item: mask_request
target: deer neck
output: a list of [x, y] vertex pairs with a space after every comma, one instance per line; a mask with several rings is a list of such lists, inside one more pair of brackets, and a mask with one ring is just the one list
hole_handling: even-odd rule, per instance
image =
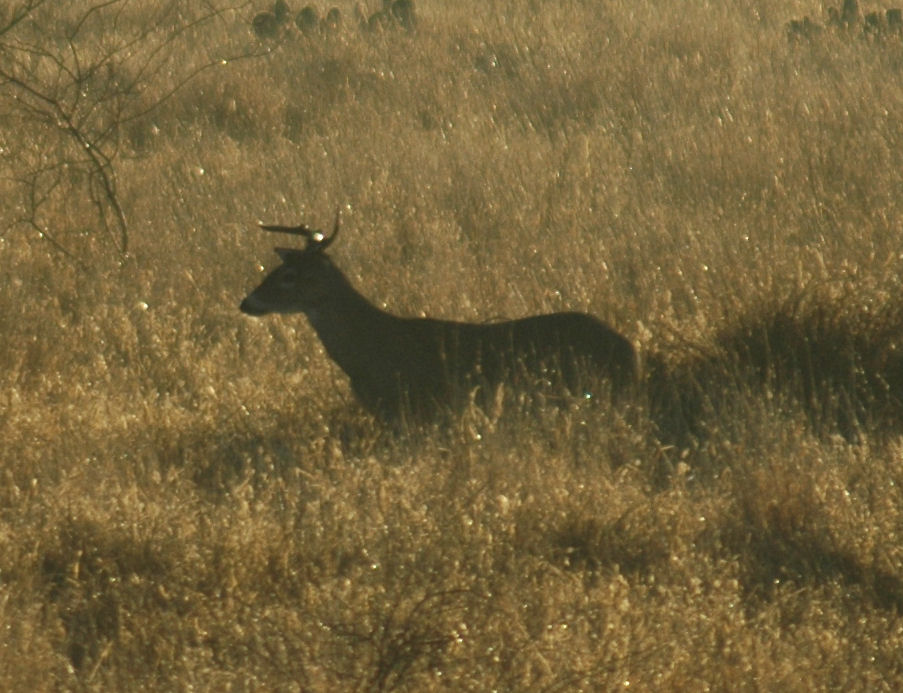
[[340, 282], [321, 305], [306, 311], [307, 318], [321, 341], [328, 354], [351, 378], [367, 370], [374, 357], [373, 345], [381, 341], [380, 337], [391, 332], [391, 324], [399, 319], [374, 306], [342, 276]]

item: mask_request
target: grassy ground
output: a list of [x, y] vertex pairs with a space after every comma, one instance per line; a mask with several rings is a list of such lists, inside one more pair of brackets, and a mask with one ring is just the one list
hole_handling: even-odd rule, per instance
[[[349, 19], [336, 37], [259, 43], [247, 27], [256, 7], [226, 15], [194, 41], [201, 53], [229, 45], [267, 53], [201, 73], [189, 87], [125, 129], [117, 163], [120, 200], [131, 227], [131, 257], [123, 264], [81, 200], [47, 203], [55, 238], [94, 267], [81, 271], [50, 244], [15, 226], [0, 241], [0, 652], [0, 688], [7, 690], [796, 690], [894, 690], [903, 686], [903, 307], [902, 296], [903, 44], [834, 34], [788, 45], [783, 23], [801, 15], [823, 16], [819, 3], [538, 2], [423, 2], [418, 32], [363, 36]], [[469, 411], [450, 429], [406, 439], [387, 434], [361, 410], [301, 316], [247, 319], [236, 306], [277, 258], [255, 222], [328, 224], [341, 205], [344, 230], [331, 253], [364, 294], [396, 313], [477, 320], [565, 309], [591, 311], [630, 336], [643, 358], [645, 375], [636, 392], [615, 405], [579, 403], [526, 416], [509, 397], [496, 412]], [[141, 22], [143, 4], [131, 2], [119, 22]]]

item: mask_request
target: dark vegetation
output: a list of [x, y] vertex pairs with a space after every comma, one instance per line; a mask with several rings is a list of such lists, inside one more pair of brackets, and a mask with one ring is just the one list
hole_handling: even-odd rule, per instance
[[874, 9], [861, 13], [858, 0], [844, 0], [840, 7], [827, 6], [827, 19], [825, 24], [814, 21], [807, 15], [801, 19], [790, 20], [786, 26], [789, 41], [803, 40], [818, 40], [827, 30], [839, 37], [858, 38], [876, 41], [889, 40], [900, 40], [903, 35], [903, 8], [891, 8], [884, 10]]
[[[264, 41], [279, 39], [290, 40], [295, 37], [294, 30], [298, 31], [303, 37], [320, 37], [337, 34], [342, 28], [343, 14], [339, 7], [330, 7], [321, 18], [319, 9], [311, 4], [305, 6], [296, 14], [291, 22], [291, 10], [286, 0], [277, 0], [271, 10], [257, 13], [251, 21], [251, 27], [256, 37]], [[417, 23], [413, 0], [383, 0], [382, 7], [372, 12], [365, 11], [360, 3], [354, 5], [354, 16], [359, 31], [365, 34], [381, 34], [398, 30], [413, 31]]]

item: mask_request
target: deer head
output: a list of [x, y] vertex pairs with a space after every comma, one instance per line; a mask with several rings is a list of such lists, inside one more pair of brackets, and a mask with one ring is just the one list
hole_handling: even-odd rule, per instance
[[271, 272], [258, 287], [251, 292], [241, 303], [240, 308], [246, 314], [257, 316], [269, 313], [288, 313], [303, 312], [309, 314], [321, 305], [335, 289], [338, 281], [345, 282], [340, 272], [333, 266], [325, 251], [335, 239], [339, 228], [340, 215], [338, 212], [332, 233], [328, 236], [305, 225], [292, 226], [260, 225], [263, 230], [302, 236], [308, 241], [303, 249], [278, 247], [274, 249], [283, 263]]

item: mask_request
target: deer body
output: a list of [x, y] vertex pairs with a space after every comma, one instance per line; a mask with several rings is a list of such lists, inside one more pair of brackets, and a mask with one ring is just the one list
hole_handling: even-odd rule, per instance
[[276, 248], [283, 261], [241, 304], [241, 311], [251, 315], [304, 312], [329, 355], [349, 377], [352, 390], [366, 408], [383, 420], [396, 421], [406, 416], [419, 421], [428, 420], [444, 409], [460, 409], [477, 389], [485, 400], [503, 383], [529, 389], [551, 381], [579, 394], [592, 391], [605, 379], [616, 389], [626, 384], [634, 375], [634, 349], [628, 340], [600, 321], [585, 313], [558, 313], [485, 324], [395, 316], [376, 307], [358, 292], [323, 251], [336, 235], [325, 238], [304, 228], [269, 227], [265, 229], [296, 233], [309, 238], [305, 250]]

